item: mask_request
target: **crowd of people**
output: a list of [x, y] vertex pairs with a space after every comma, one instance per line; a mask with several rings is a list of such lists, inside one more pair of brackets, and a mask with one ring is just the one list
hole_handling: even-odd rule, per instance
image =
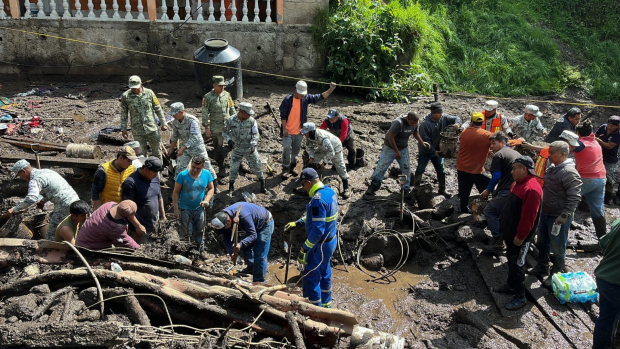
[[[498, 101], [487, 100], [480, 112], [475, 112], [466, 120], [444, 113], [442, 103], [434, 102], [421, 122], [416, 111], [397, 116], [385, 134], [380, 156], [363, 198], [373, 197], [380, 188], [387, 170], [396, 159], [404, 178], [401, 182], [407, 199], [414, 205], [428, 162], [432, 163], [437, 175], [438, 194], [448, 197], [444, 164], [441, 141], [445, 131], [459, 136], [459, 144], [456, 164], [460, 213], [470, 212], [469, 198], [474, 185], [484, 199], [490, 199], [484, 210], [490, 232], [489, 249], [505, 249], [509, 265], [507, 283], [496, 291], [514, 295], [505, 308], [515, 311], [526, 304], [524, 281], [526, 273], [542, 277], [545, 285], [551, 284], [551, 274], [565, 271], [565, 259], [568, 236], [575, 210], [583, 198], [587, 202], [595, 229], [603, 250], [603, 259], [596, 273], [601, 299], [601, 312], [594, 335], [595, 346], [603, 348], [611, 339], [611, 329], [620, 311], [620, 278], [618, 260], [620, 253], [620, 223], [616, 222], [608, 234], [604, 204], [620, 203], [620, 192], [613, 193], [620, 140], [620, 117], [612, 116], [595, 131], [589, 119], [583, 122], [579, 108], [571, 108], [548, 132], [541, 122], [542, 113], [536, 105], [526, 105], [523, 114], [512, 119], [498, 111]], [[27, 197], [8, 212], [15, 215], [33, 204], [54, 203], [47, 238], [93, 249], [101, 249], [116, 246], [139, 248], [166, 218], [159, 173], [164, 169], [163, 157], [176, 157], [172, 203], [175, 218], [179, 220], [180, 235], [190, 237], [202, 250], [204, 228], [208, 223], [220, 234], [232, 259], [243, 258], [254, 282], [264, 283], [274, 218], [266, 208], [247, 202], [237, 202], [207, 217], [222, 178], [229, 177], [228, 193], [232, 198], [241, 162], [245, 158], [260, 183], [260, 193], [268, 193], [258, 151], [260, 135], [252, 104], [242, 101], [236, 109], [222, 76], [213, 76], [213, 89], [202, 99], [202, 120], [186, 112], [182, 102], [172, 103], [167, 116], [154, 92], [144, 87], [138, 75], [129, 78], [129, 89], [121, 96], [121, 131], [128, 138], [128, 118], [134, 140], [118, 150], [116, 158], [101, 165], [95, 174], [91, 192], [93, 210], [58, 173], [48, 169], [35, 169], [24, 159], [12, 166], [14, 175], [29, 183]], [[282, 146], [282, 179], [294, 176], [311, 198], [303, 218], [285, 225], [287, 230], [303, 224], [308, 235], [298, 254], [298, 261], [304, 265], [303, 294], [315, 305], [331, 307], [331, 257], [337, 244], [338, 198], [335, 190], [321, 182], [320, 172], [330, 162], [342, 181], [341, 198], [350, 198], [349, 173], [356, 165], [355, 135], [351, 120], [334, 108], [329, 109], [319, 127], [308, 119], [308, 106], [329, 97], [336, 87], [334, 83], [322, 94], [308, 94], [307, 83], [298, 81], [293, 93], [285, 97], [280, 106]], [[539, 252], [536, 268], [525, 271], [524, 260], [535, 235]], [[411, 135], [418, 141], [417, 168], [411, 181]], [[297, 159], [305, 139], [307, 161], [299, 174]], [[168, 149], [163, 145], [160, 130], [173, 130]], [[203, 137], [203, 130], [215, 148], [208, 154]], [[516, 146], [537, 154], [534, 159], [515, 150]], [[210, 157], [215, 160], [218, 172], [212, 166]]]

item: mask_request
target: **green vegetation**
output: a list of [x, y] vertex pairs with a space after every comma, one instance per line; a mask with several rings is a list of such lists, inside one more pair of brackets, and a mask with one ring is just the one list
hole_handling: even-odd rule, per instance
[[[620, 2], [612, 0], [391, 0], [386, 4], [380, 1], [362, 0], [340, 0], [317, 16], [313, 30], [317, 42], [325, 51], [327, 58], [326, 68], [336, 82], [345, 84], [429, 91], [432, 82], [438, 82], [442, 89], [506, 96], [561, 93], [569, 89], [580, 89], [591, 97], [603, 100], [620, 100]], [[372, 90], [367, 97], [394, 100], [405, 100], [410, 93], [382, 90]]]

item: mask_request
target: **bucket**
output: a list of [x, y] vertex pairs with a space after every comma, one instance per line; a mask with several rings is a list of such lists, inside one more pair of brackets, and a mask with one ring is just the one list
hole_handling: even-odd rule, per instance
[[440, 152], [442, 157], [447, 158], [457, 158], [459, 140], [457, 134], [450, 127], [447, 131], [441, 132], [440, 147]]
[[66, 148], [66, 156], [70, 158], [74, 158], [91, 159], [100, 160], [103, 156], [100, 146], [94, 145], [79, 144], [69, 143]]
[[359, 167], [364, 167], [366, 166], [366, 162], [364, 158], [365, 151], [363, 149], [357, 148], [356, 151], [356, 165]]
[[32, 231], [34, 239], [46, 239], [46, 233], [48, 229], [49, 225], [49, 219], [48, 214], [44, 213], [42, 214], [37, 214], [33, 216], [28, 217], [23, 220], [23, 224], [24, 224]]

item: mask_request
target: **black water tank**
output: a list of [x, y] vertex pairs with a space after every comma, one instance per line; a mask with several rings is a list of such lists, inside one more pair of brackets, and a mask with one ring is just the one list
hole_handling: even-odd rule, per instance
[[[212, 77], [216, 75], [223, 75], [227, 84], [226, 89], [231, 95], [234, 100], [243, 98], [243, 91], [241, 65], [241, 56], [239, 50], [229, 45], [226, 39], [207, 39], [202, 46], [194, 52], [194, 68], [196, 81], [203, 95], [212, 90]], [[217, 64], [218, 66], [207, 64], [196, 63], [199, 62]], [[237, 68], [239, 69], [231, 69], [225, 67]]]

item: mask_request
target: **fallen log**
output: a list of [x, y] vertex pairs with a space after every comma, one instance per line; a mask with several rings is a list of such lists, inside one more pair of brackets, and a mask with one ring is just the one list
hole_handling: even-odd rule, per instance
[[[129, 316], [133, 323], [144, 326], [151, 326], [150, 320], [144, 310], [141, 306], [137, 298], [132, 293], [134, 292], [130, 289], [117, 288], [111, 289], [103, 289], [104, 298], [108, 298], [122, 296], [122, 301], [124, 304], [129, 315]], [[96, 295], [96, 291], [93, 287], [93, 290]]]
[[290, 312], [286, 312], [286, 318], [288, 322], [289, 326], [291, 330], [291, 335], [293, 338], [297, 349], [304, 349], [306, 348], [303, 340], [303, 337], [299, 328], [297, 317], [294, 312], [288, 311]]
[[[58, 157], [40, 156], [39, 160], [42, 166], [49, 167], [55, 166], [64, 167], [75, 167], [85, 169], [89, 169], [96, 170], [102, 161], [98, 160], [78, 159]], [[37, 161], [34, 155], [28, 154], [13, 155], [11, 154], [2, 154], [0, 157], [0, 161], [5, 162], [12, 163], [16, 162], [21, 159], [25, 159], [33, 163]]]
[[119, 322], [108, 321], [106, 322], [59, 323], [47, 324], [42, 324], [39, 322], [25, 322], [18, 325], [14, 324], [8, 324], [0, 325], [0, 346], [50, 347], [86, 347], [101, 346], [110, 347], [127, 342], [128, 338], [123, 338], [122, 333], [122, 326]]

